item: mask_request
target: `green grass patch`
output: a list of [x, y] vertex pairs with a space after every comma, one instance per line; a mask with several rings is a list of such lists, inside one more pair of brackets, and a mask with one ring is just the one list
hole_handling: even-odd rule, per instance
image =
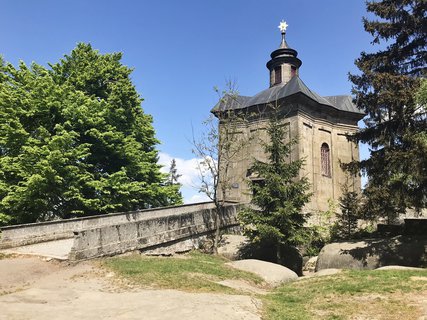
[[216, 283], [216, 282], [227, 279], [239, 279], [247, 281], [256, 285], [260, 284], [262, 280], [254, 274], [237, 270], [225, 265], [228, 260], [222, 257], [204, 254], [195, 251], [183, 256], [175, 257], [149, 257], [137, 255], [110, 258], [104, 261], [103, 265], [133, 283], [144, 287], [177, 289], [189, 291], [212, 292], [235, 293], [236, 291], [232, 289]]
[[418, 277], [427, 277], [427, 271], [390, 270], [388, 271], [348, 271], [332, 276], [309, 278], [285, 285], [275, 290], [264, 299], [265, 309], [265, 319], [283, 319], [292, 320], [323, 319], [338, 320], [352, 319], [356, 316], [365, 315], [362, 319], [383, 319], [391, 320], [396, 319], [415, 319], [420, 310], [405, 300], [411, 294], [416, 294], [427, 291], [427, 281], [415, 279]]
[[[427, 271], [397, 270], [385, 271], [346, 271], [336, 275], [302, 279], [292, 283], [287, 283], [264, 296], [257, 296], [263, 303], [264, 308], [263, 319], [268, 320], [339, 320], [362, 319], [391, 320], [410, 320], [418, 318], [423, 314], [417, 299], [427, 294]], [[113, 271], [128, 283], [142, 287], [175, 289], [198, 292], [243, 293], [218, 284], [216, 282], [227, 279], [237, 279], [246, 281], [255, 285], [260, 285], [263, 281], [253, 274], [236, 270], [225, 265], [228, 260], [219, 256], [208, 255], [197, 252], [192, 252], [186, 255], [175, 257], [148, 257], [137, 255], [109, 258], [101, 262], [106, 268]]]

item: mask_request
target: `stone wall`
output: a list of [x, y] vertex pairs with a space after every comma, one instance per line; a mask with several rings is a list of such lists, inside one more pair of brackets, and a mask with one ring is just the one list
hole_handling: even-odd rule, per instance
[[[205, 236], [215, 230], [214, 219], [215, 210], [212, 206], [209, 208], [199, 209], [195, 206], [191, 212], [183, 213], [177, 212], [173, 214], [167, 212], [163, 212], [155, 217], [147, 217], [142, 220], [106, 226], [78, 231], [74, 232], [74, 243], [69, 256], [69, 260], [84, 260], [104, 256], [109, 256], [126, 252], [131, 251], [170, 245], [180, 242], [189, 241], [191, 246], [197, 247], [199, 238]], [[231, 228], [238, 225], [237, 217], [238, 205], [233, 204], [226, 207], [224, 211], [220, 216], [220, 224], [221, 228]]]
[[25, 224], [5, 227], [1, 228], [1, 234], [0, 249], [13, 247], [60, 239], [73, 238], [73, 231], [79, 231], [89, 229], [99, 228], [105, 226], [117, 225], [166, 215], [179, 215], [197, 211], [210, 209], [214, 208], [214, 204], [210, 202], [203, 203], [151, 209], [129, 212], [108, 214], [104, 215], [54, 221], [39, 223]]
[[[347, 183], [350, 190], [361, 193], [361, 184], [360, 177], [349, 176], [340, 166], [341, 163], [347, 163], [355, 160], [359, 160], [359, 153], [356, 144], [347, 140], [347, 135], [355, 132], [357, 127], [339, 123], [335, 123], [320, 119], [313, 118], [306, 114], [300, 113], [298, 117], [299, 156], [306, 161], [301, 172], [301, 176], [307, 177], [310, 183], [313, 195], [310, 202], [306, 207], [307, 212], [315, 213], [319, 211], [327, 211], [329, 208], [329, 201], [333, 200], [336, 206], [342, 194], [342, 186]], [[327, 176], [322, 173], [321, 166], [321, 147], [323, 143], [327, 144], [330, 150], [330, 175]]]

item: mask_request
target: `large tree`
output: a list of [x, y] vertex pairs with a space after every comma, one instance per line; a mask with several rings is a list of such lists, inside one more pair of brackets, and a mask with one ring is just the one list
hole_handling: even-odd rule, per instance
[[198, 166], [200, 181], [199, 191], [205, 194], [215, 205], [214, 223], [215, 227], [215, 231], [212, 248], [213, 252], [217, 254], [220, 238], [220, 217], [224, 212], [232, 185], [236, 182], [236, 177], [232, 176], [230, 171], [233, 166], [242, 161], [244, 157], [243, 153], [249, 142], [249, 139], [239, 132], [246, 124], [247, 119], [245, 114], [236, 112], [232, 110], [227, 110], [224, 106], [231, 105], [235, 105], [239, 103], [235, 82], [227, 81], [227, 89], [221, 92], [215, 87], [220, 99], [214, 112], [208, 119], [203, 122], [205, 126], [205, 130], [199, 138], [192, 136], [193, 152], [199, 160]]
[[310, 185], [306, 177], [300, 178], [300, 171], [304, 163], [302, 159], [292, 160], [290, 156], [293, 148], [298, 140], [285, 141], [286, 129], [280, 120], [279, 111], [274, 111], [270, 117], [267, 131], [268, 141], [262, 142], [268, 161], [256, 160], [250, 170], [261, 180], [253, 180], [250, 185], [253, 195], [251, 202], [253, 206], [240, 213], [239, 218], [244, 228], [244, 233], [253, 244], [261, 243], [276, 249], [277, 260], [283, 263], [282, 248], [297, 246], [305, 241], [306, 231], [304, 227], [307, 218], [302, 212], [304, 206], [309, 200], [311, 195], [309, 191]]
[[160, 173], [155, 146], [158, 142], [155, 137], [151, 117], [143, 112], [140, 98], [130, 78], [132, 70], [121, 64], [121, 53], [101, 54], [88, 44], [78, 44], [73, 51], [48, 69], [34, 63], [30, 67], [21, 62], [18, 68], [2, 62], [0, 75], [0, 217], [12, 223], [20, 223], [138, 209], [172, 204], [181, 200], [175, 186], [166, 185], [166, 175]]
[[[370, 146], [371, 155], [369, 159], [347, 165], [354, 173], [361, 169], [370, 178], [366, 193], [379, 198], [389, 196], [384, 201], [392, 201], [395, 214], [411, 207], [418, 210], [426, 207], [427, 203], [426, 199], [427, 189], [425, 167], [421, 168], [427, 155], [425, 146], [421, 148], [419, 135], [427, 130], [426, 106], [415, 102], [415, 93], [420, 86], [420, 79], [426, 75], [427, 52], [426, 47], [427, 37], [426, 0], [383, 0], [381, 1], [367, 1], [367, 10], [381, 19], [377, 20], [363, 19], [364, 27], [373, 37], [372, 44], [381, 44], [382, 48], [373, 53], [362, 52], [355, 63], [362, 73], [350, 75], [350, 79], [354, 85], [353, 89], [358, 107], [366, 112], [365, 127], [353, 136], [354, 141], [365, 143]], [[390, 212], [383, 212], [382, 215], [390, 215]]]

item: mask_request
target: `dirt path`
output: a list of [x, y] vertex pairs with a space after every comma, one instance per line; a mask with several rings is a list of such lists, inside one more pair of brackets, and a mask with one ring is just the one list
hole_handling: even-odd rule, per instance
[[119, 291], [111, 285], [111, 281], [91, 263], [82, 263], [72, 266], [54, 261], [45, 261], [36, 257], [19, 257], [0, 260], [0, 319], [60, 319], [143, 319], [152, 320], [186, 319], [190, 320], [201, 319], [260, 320], [259, 311], [260, 302], [249, 296], [241, 295], [233, 295], [189, 293], [172, 290], [147, 290], [135, 289], [131, 291]]

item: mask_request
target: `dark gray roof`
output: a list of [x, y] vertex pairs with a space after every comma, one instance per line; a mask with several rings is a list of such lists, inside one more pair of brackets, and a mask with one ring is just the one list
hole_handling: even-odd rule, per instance
[[242, 96], [233, 97], [229, 96], [222, 100], [213, 108], [213, 112], [221, 110], [234, 110], [246, 108], [251, 106], [269, 103], [298, 93], [301, 93], [320, 104], [328, 106], [342, 111], [360, 114], [365, 114], [361, 110], [356, 107], [352, 102], [351, 96], [343, 96], [345, 95], [336, 96], [322, 97], [308, 88], [298, 76], [294, 76], [289, 82], [281, 86], [274, 86], [263, 91], [252, 97]]
[[352, 112], [357, 113], [364, 114], [364, 112], [356, 107], [352, 101], [352, 97], [348, 95], [338, 95], [336, 96], [325, 96], [324, 98], [327, 100], [334, 106], [338, 109], [344, 111]]

